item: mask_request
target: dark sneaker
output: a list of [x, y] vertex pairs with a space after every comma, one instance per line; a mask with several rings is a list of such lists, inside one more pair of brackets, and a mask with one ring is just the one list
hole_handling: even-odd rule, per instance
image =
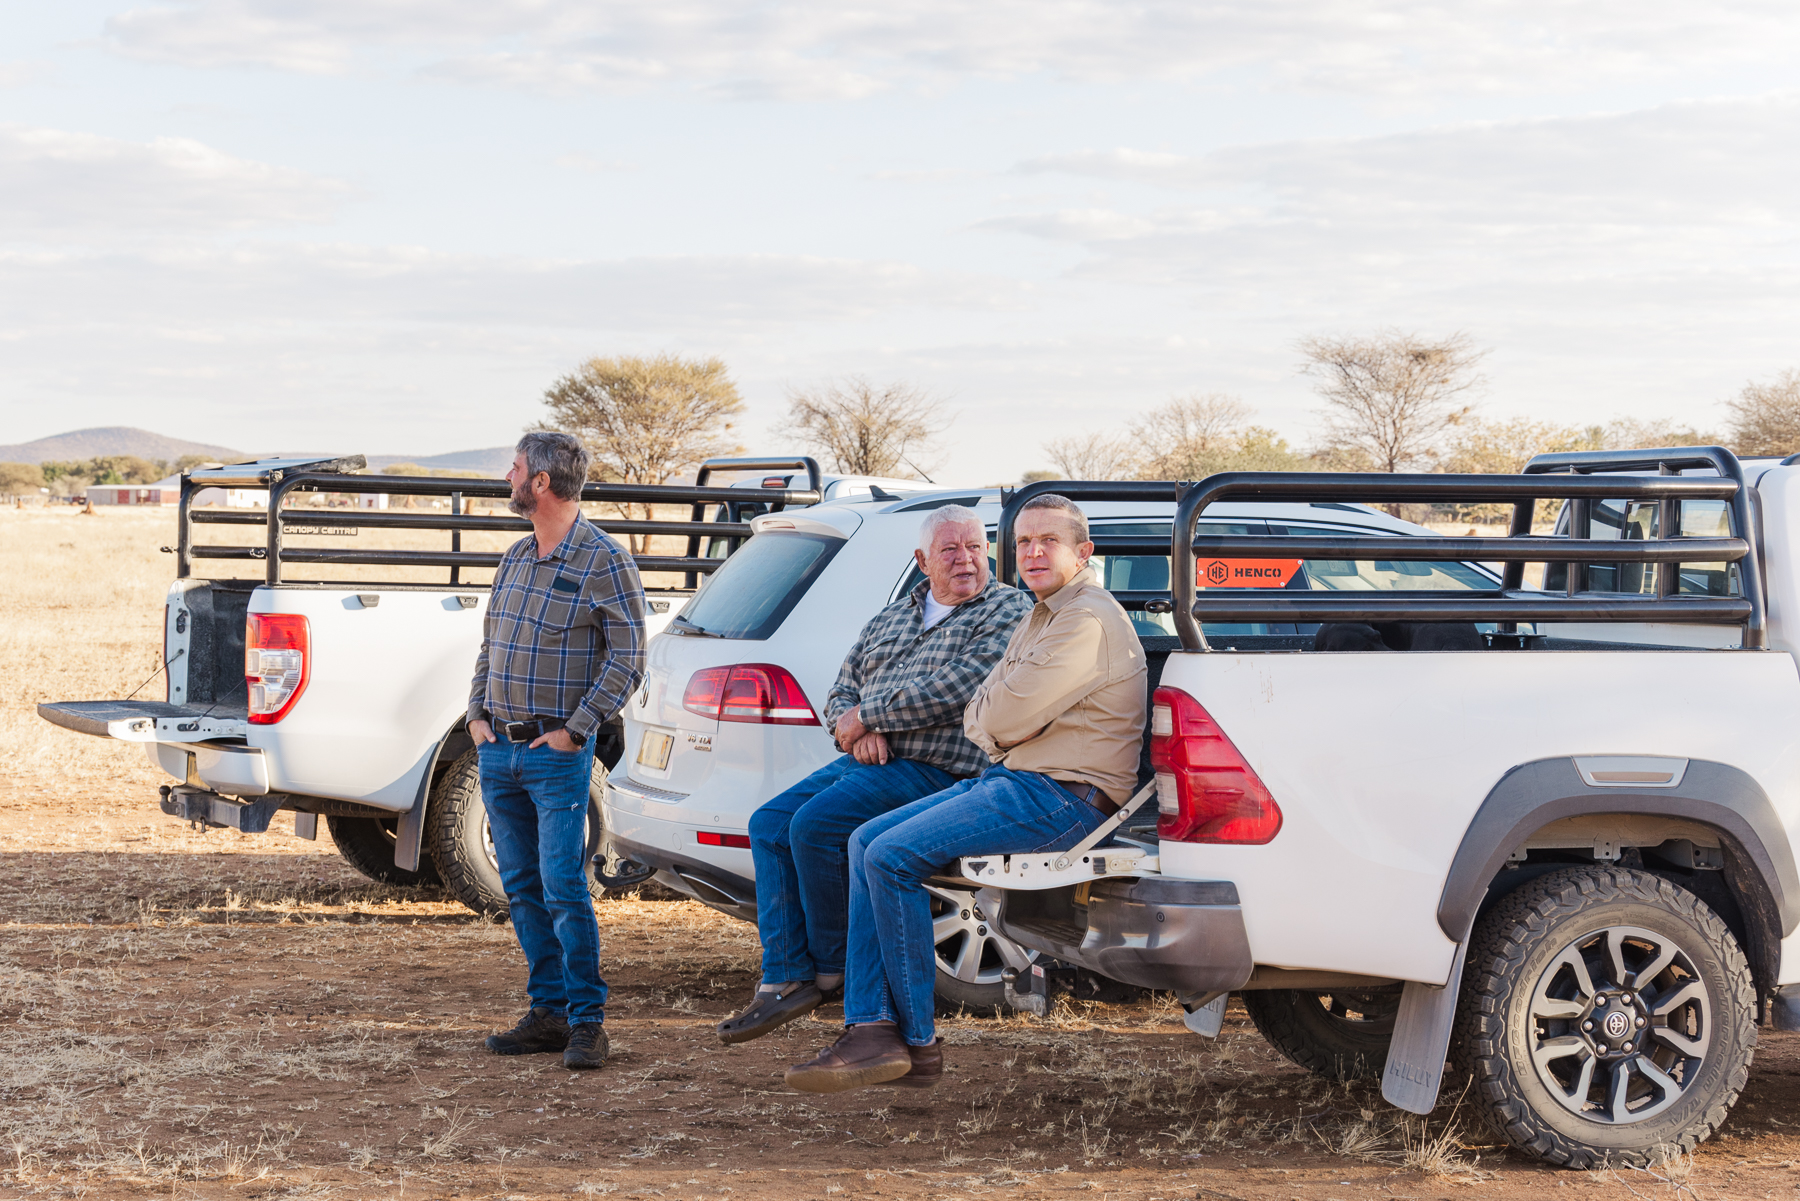
[[716, 1029], [723, 1044], [728, 1046], [758, 1038], [816, 1009], [824, 1001], [821, 994], [812, 981], [785, 982], [772, 992], [758, 991], [749, 1006], [738, 1014], [717, 1024]]
[[544, 1007], [533, 1007], [523, 1019], [511, 1030], [489, 1036], [484, 1043], [490, 1052], [501, 1055], [514, 1055], [561, 1052], [569, 1044], [570, 1032], [565, 1017]]
[[940, 1037], [926, 1047], [908, 1046], [912, 1067], [906, 1075], [884, 1082], [889, 1085], [909, 1088], [926, 1089], [936, 1086], [941, 1080], [944, 1066], [942, 1041]]
[[562, 1059], [565, 1068], [572, 1070], [598, 1069], [606, 1062], [609, 1046], [608, 1036], [599, 1022], [583, 1022], [571, 1027]]
[[834, 1093], [888, 1082], [908, 1074], [912, 1067], [912, 1055], [895, 1027], [890, 1024], [863, 1024], [849, 1027], [832, 1046], [808, 1062], [788, 1069], [785, 1075], [786, 1084], [800, 1092]]

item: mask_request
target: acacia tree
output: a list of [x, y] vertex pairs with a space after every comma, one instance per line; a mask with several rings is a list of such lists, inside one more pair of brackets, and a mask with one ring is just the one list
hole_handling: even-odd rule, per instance
[[1800, 450], [1800, 370], [1789, 369], [1767, 384], [1746, 383], [1738, 398], [1725, 402], [1732, 416], [1731, 441], [1734, 450], [1741, 455], [1787, 455]]
[[1266, 427], [1246, 424], [1255, 411], [1239, 397], [1221, 393], [1199, 393], [1174, 397], [1130, 426], [1132, 442], [1144, 448], [1138, 479], [1197, 480], [1224, 470], [1305, 470], [1312, 464], [1289, 448], [1285, 440]]
[[[550, 417], [537, 428], [565, 431], [580, 437], [592, 457], [589, 478], [596, 481], [659, 485], [696, 469], [706, 458], [742, 449], [730, 441], [731, 419], [745, 408], [721, 358], [687, 359], [669, 353], [650, 357], [626, 356], [590, 359], [556, 382], [543, 395]], [[650, 506], [615, 505], [624, 516], [654, 516]], [[649, 535], [632, 535], [631, 550], [645, 552]]]
[[911, 475], [926, 476], [919, 462], [950, 423], [941, 401], [919, 387], [902, 382], [877, 385], [859, 375], [788, 393], [789, 413], [778, 431], [793, 437], [824, 459], [828, 469], [852, 475], [898, 476], [903, 466]]
[[1456, 403], [1483, 382], [1475, 369], [1487, 352], [1476, 347], [1469, 335], [1459, 332], [1437, 341], [1389, 329], [1364, 337], [1336, 338], [1317, 336], [1302, 339], [1298, 345], [1306, 360], [1302, 372], [1316, 377], [1315, 390], [1325, 401], [1326, 450], [1346, 459], [1365, 459], [1374, 470], [1392, 473], [1429, 464], [1438, 456], [1444, 436], [1473, 413], [1473, 405]]
[[37, 465], [17, 462], [0, 462], [0, 496], [37, 496], [45, 481], [43, 472]]

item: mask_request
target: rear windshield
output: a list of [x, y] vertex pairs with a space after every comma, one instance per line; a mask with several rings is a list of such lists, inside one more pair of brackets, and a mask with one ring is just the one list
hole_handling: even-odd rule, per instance
[[841, 539], [806, 533], [784, 533], [755, 535], [717, 570], [680, 614], [680, 622], [726, 638], [758, 640], [771, 636], [843, 543]]

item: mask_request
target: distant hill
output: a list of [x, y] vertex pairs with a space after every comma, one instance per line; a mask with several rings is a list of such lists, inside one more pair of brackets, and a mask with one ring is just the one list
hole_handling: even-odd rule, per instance
[[411, 463], [421, 467], [459, 471], [482, 477], [502, 477], [512, 462], [515, 452], [511, 445], [491, 448], [453, 452], [426, 456], [384, 455], [368, 455], [369, 469], [378, 471], [394, 463]]
[[[225, 447], [180, 439], [133, 427], [112, 426], [78, 430], [42, 438], [24, 444], [0, 445], [0, 462], [41, 463], [45, 461], [85, 460], [102, 456], [132, 455], [148, 460], [173, 461], [185, 455], [203, 455], [224, 463], [246, 461], [256, 456]], [[402, 462], [482, 476], [503, 477], [515, 453], [510, 445], [429, 455], [367, 455], [371, 470]], [[356, 453], [360, 448], [345, 445], [329, 453]]]
[[184, 455], [202, 455], [225, 462], [240, 461], [249, 457], [233, 449], [174, 438], [137, 428], [113, 426], [88, 428], [42, 438], [24, 444], [0, 445], [0, 461], [37, 464], [46, 461], [84, 460], [101, 456], [132, 455], [148, 460], [174, 461]]

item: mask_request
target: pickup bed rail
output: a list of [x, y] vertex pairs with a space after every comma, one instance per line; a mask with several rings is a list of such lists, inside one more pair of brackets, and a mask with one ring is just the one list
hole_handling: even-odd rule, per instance
[[[1767, 647], [1766, 603], [1757, 519], [1739, 460], [1720, 446], [1615, 452], [1575, 452], [1538, 456], [1518, 475], [1227, 472], [1190, 482], [1043, 481], [1022, 487], [1009, 496], [1000, 525], [1001, 578], [1017, 582], [1011, 532], [1018, 512], [1034, 496], [1053, 491], [1078, 500], [1175, 500], [1178, 504], [1171, 535], [1170, 591], [1119, 594], [1126, 609], [1169, 610], [1184, 651], [1209, 651], [1201, 622], [1497, 622], [1507, 631], [1518, 622], [1666, 622], [1741, 626], [1746, 650]], [[1497, 502], [1513, 505], [1511, 532], [1500, 538], [1197, 536], [1200, 515], [1214, 502], [1246, 500], [1304, 503]], [[1197, 557], [1499, 562], [1505, 565], [1499, 587], [1453, 591], [1330, 592], [1295, 589], [1198, 589], [1195, 564]], [[1593, 506], [1603, 500], [1655, 502], [1664, 536], [1654, 539], [1593, 539]], [[1701, 562], [1737, 563], [1741, 596], [1681, 596], [1679, 566]], [[1669, 537], [1683, 500], [1724, 500], [1732, 529], [1729, 537]], [[1657, 576], [1654, 593], [1606, 592], [1588, 589], [1588, 564], [1654, 564]], [[1532, 536], [1531, 519], [1538, 500], [1569, 501], [1570, 535]], [[1568, 562], [1567, 585], [1561, 592], [1524, 589], [1523, 568], [1529, 562]], [[1095, 537], [1096, 549], [1113, 553], [1151, 553], [1147, 539]], [[1707, 477], [1674, 474], [1687, 467], [1716, 471]], [[1658, 475], [1592, 474], [1653, 469]]]
[[[329, 460], [268, 460], [189, 473], [183, 476], [177, 551], [177, 577], [191, 577], [196, 560], [263, 561], [267, 585], [342, 583], [371, 588], [395, 586], [365, 581], [290, 580], [285, 569], [299, 563], [449, 568], [448, 586], [486, 588], [460, 580], [462, 568], [493, 568], [501, 554], [461, 550], [461, 534], [479, 531], [528, 532], [532, 524], [523, 518], [469, 514], [462, 507], [468, 498], [507, 499], [512, 492], [504, 480], [351, 474], [366, 465], [362, 455]], [[686, 555], [634, 554], [639, 570], [684, 573], [684, 591], [696, 588], [699, 576], [716, 570], [724, 559], [701, 555], [703, 539], [728, 538], [736, 545], [751, 534], [744, 510], [812, 505], [822, 500], [819, 464], [808, 456], [788, 458], [741, 458], [710, 460], [701, 470], [702, 485], [711, 471], [797, 470], [806, 472], [806, 488], [748, 488], [590, 483], [582, 489], [582, 501], [621, 504], [686, 504], [692, 508], [689, 521], [603, 517], [589, 519], [604, 532], [622, 535], [686, 535]], [[284, 535], [325, 528], [448, 531], [451, 544], [446, 550], [349, 549], [285, 546]], [[448, 499], [450, 513], [348, 511], [283, 508], [288, 497], [310, 492], [415, 496]], [[266, 488], [269, 496], [263, 513], [219, 511], [194, 506], [196, 494], [206, 488]], [[267, 530], [261, 545], [197, 545], [192, 532], [197, 525], [257, 526]], [[707, 520], [708, 512], [724, 512], [725, 520]]]

